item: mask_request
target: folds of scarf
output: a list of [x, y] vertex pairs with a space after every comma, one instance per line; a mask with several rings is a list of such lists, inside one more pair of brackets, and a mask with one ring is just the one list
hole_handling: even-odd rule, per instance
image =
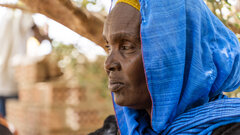
[[157, 134], [168, 135], [178, 134], [185, 135], [211, 135], [212, 131], [217, 128], [223, 125], [227, 125], [227, 124], [240, 122], [240, 112], [239, 114], [240, 106], [240, 100], [236, 98], [235, 99], [228, 98], [224, 99], [220, 99], [203, 105], [195, 108], [190, 109], [186, 112], [180, 115], [164, 130], [160, 133], [152, 130], [151, 125], [149, 125], [149, 119], [147, 115], [144, 111], [138, 111], [125, 107], [121, 107], [115, 104], [114, 105], [115, 110], [120, 131], [121, 131], [122, 135], [159, 135]]
[[240, 85], [240, 61], [239, 56], [240, 52], [240, 48], [238, 40], [235, 35], [218, 20], [207, 7], [203, 0], [164, 0], [160, 1], [152, 0], [140, 0], [142, 21], [141, 26], [141, 31], [142, 49], [144, 64], [148, 87], [152, 100], [152, 114], [150, 119], [146, 118], [145, 112], [118, 106], [114, 103], [118, 123], [122, 134], [126, 135], [150, 134], [188, 134], [195, 133], [210, 134], [212, 130], [223, 124], [232, 123], [238, 121], [240, 117], [239, 105], [240, 99], [224, 99], [220, 98], [214, 101], [217, 95], [221, 95], [222, 92], [233, 91]]

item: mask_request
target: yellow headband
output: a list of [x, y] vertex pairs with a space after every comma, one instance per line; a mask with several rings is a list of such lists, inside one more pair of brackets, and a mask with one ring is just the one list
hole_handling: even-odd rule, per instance
[[139, 11], [140, 11], [140, 5], [139, 0], [118, 0], [116, 4], [120, 2], [122, 2], [130, 5], [135, 8]]

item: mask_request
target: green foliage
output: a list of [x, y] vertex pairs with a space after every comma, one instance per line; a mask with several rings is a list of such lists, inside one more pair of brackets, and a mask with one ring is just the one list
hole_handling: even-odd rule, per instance
[[233, 92], [225, 92], [224, 94], [228, 96], [229, 97], [236, 97], [240, 98], [240, 88], [239, 88]]
[[82, 8], [86, 8], [88, 4], [92, 4], [95, 5], [96, 4], [96, 0], [73, 0], [73, 2], [79, 6], [84, 7]]
[[61, 43], [55, 42], [53, 42], [53, 51], [52, 53], [56, 56], [58, 60], [58, 64], [64, 74], [64, 78], [68, 81], [72, 83], [70, 84], [73, 85], [80, 86], [86, 88], [86, 90], [90, 90], [96, 93], [99, 95], [104, 98], [111, 98], [107, 95], [109, 95], [109, 91], [107, 91], [107, 78], [106, 74], [104, 70], [104, 65], [103, 65], [105, 58], [104, 56], [99, 56], [96, 61], [92, 62], [88, 61], [88, 59], [75, 48], [74, 45], [65, 45]]
[[208, 6], [212, 11], [223, 23], [237, 34], [240, 34], [240, 24], [239, 26], [240, 20], [240, 12], [236, 10], [234, 6], [230, 3], [230, 0], [205, 0]]
[[104, 11], [104, 9], [103, 5], [99, 5], [97, 4], [98, 2], [97, 1], [99, 0], [72, 0], [73, 3], [78, 6], [82, 8], [88, 9], [88, 6], [95, 6], [96, 9], [100, 9], [98, 10], [99, 12]]

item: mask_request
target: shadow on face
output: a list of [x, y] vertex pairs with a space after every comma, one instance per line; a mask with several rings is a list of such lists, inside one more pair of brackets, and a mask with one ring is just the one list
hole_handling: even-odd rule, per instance
[[105, 62], [105, 69], [108, 75], [109, 81], [108, 88], [113, 92], [115, 104], [116, 103], [121, 106], [127, 106], [136, 109], [146, 109], [151, 107], [151, 101], [149, 93], [147, 88], [145, 76], [142, 59], [141, 45], [140, 36], [140, 29], [141, 17], [140, 12], [131, 6], [127, 4], [123, 3], [118, 3], [109, 15], [105, 24], [104, 27], [103, 35], [107, 43], [107, 47], [109, 51], [108, 56]]

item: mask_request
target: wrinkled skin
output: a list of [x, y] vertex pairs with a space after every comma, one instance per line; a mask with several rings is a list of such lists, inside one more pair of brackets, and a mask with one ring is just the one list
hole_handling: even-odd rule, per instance
[[122, 106], [126, 106], [135, 109], [145, 109], [150, 115], [151, 105], [151, 99], [147, 88], [144, 70], [143, 65], [141, 48], [140, 33], [140, 29], [141, 17], [140, 12], [131, 6], [124, 3], [118, 3], [109, 15], [106, 22], [104, 26], [103, 35], [106, 40], [109, 53], [107, 58], [105, 62], [105, 69], [108, 75], [109, 81], [109, 89], [113, 92], [114, 96], [114, 100], [118, 105]]

